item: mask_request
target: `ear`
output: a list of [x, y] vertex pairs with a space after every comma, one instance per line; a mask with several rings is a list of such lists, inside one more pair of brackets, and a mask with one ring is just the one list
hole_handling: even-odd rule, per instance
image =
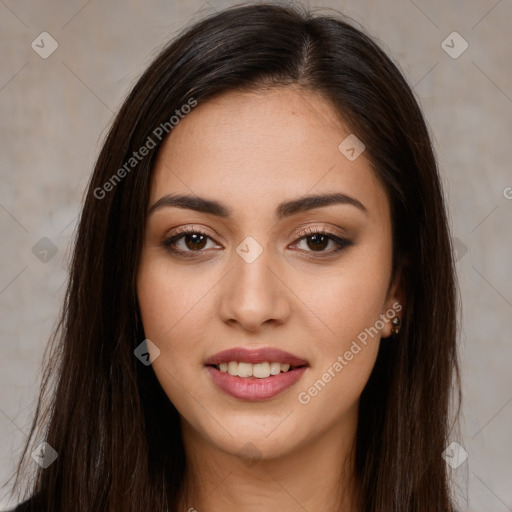
[[385, 324], [381, 332], [382, 334], [381, 338], [387, 338], [393, 335], [392, 331], [393, 327], [392, 321], [396, 316], [402, 321], [404, 314], [406, 305], [405, 302], [405, 296], [403, 284], [403, 273], [401, 268], [396, 273], [394, 278], [389, 287], [387, 296], [381, 316]]

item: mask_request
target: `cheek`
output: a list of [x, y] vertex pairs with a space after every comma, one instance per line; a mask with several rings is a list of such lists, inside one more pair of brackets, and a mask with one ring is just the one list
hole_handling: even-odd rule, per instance
[[380, 291], [371, 286], [364, 287], [349, 280], [330, 294], [324, 296], [326, 316], [330, 330], [327, 336], [316, 338], [315, 347], [316, 360], [308, 376], [297, 391], [296, 399], [305, 414], [322, 419], [321, 424], [334, 423], [356, 413], [359, 399], [373, 369], [377, 356], [380, 343], [380, 329], [375, 325], [380, 313], [380, 301], [375, 299], [375, 294], [379, 295]]
[[371, 250], [355, 252], [344, 260], [343, 264], [332, 271], [305, 283], [303, 291], [304, 295], [310, 297], [307, 303], [315, 314], [317, 319], [321, 319], [325, 336], [320, 336], [316, 339], [322, 344], [322, 353], [328, 353], [332, 356], [332, 352], [343, 350], [355, 339], [364, 339], [364, 335], [369, 329], [373, 334], [375, 326], [380, 332], [383, 326], [379, 316], [383, 313], [389, 280], [391, 258], [385, 252], [377, 251], [378, 246]]
[[212, 327], [214, 319], [215, 308], [212, 302], [217, 287], [222, 284], [218, 274], [192, 266], [178, 268], [170, 262], [167, 255], [153, 254], [148, 250], [143, 256], [137, 277], [137, 292], [139, 305], [145, 336], [158, 346], [160, 354], [153, 364], [154, 371], [168, 395], [178, 386], [178, 392], [182, 393], [181, 383], [187, 387], [194, 384], [198, 371], [203, 370], [203, 354], [205, 345], [212, 336]]
[[142, 321], [146, 338], [156, 344], [161, 352], [152, 364], [156, 377], [170, 400], [182, 413], [190, 409], [190, 403], [186, 398], [189, 392], [196, 394], [191, 374], [203, 368], [198, 362], [197, 347], [193, 341], [202, 338], [208, 331], [207, 304], [207, 293], [213, 285], [204, 274], [204, 278], [193, 277], [192, 271], [177, 272], [170, 269], [168, 263], [157, 256], [149, 256], [141, 261], [137, 282], [137, 292]]
[[[204, 327], [208, 320], [208, 292], [216, 282], [208, 278], [208, 272], [203, 273], [200, 277], [191, 268], [180, 271], [173, 270], [165, 259], [155, 257], [142, 262], [139, 272], [137, 286], [137, 292], [144, 330], [147, 337], [153, 341], [163, 350], [176, 339], [184, 340], [194, 338], [198, 332], [204, 332]], [[180, 343], [179, 346], [186, 349], [187, 343]]]
[[[386, 299], [386, 294], [390, 276], [391, 254], [386, 252], [386, 243], [381, 245], [376, 244], [348, 257], [340, 267], [316, 280], [316, 286], [312, 288], [312, 282], [304, 286], [310, 290], [309, 294], [315, 315], [308, 315], [308, 324], [303, 328], [310, 333], [317, 359], [309, 377], [299, 390], [304, 394], [298, 397], [298, 402], [305, 405], [311, 403], [312, 410], [328, 403], [334, 405], [330, 414], [335, 415], [348, 408], [356, 402], [368, 379], [375, 363], [380, 343], [381, 331], [384, 326], [381, 316]], [[322, 330], [313, 335], [320, 325]]]

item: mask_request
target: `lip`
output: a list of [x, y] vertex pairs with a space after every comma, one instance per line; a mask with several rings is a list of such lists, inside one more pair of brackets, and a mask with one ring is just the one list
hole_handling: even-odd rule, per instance
[[206, 366], [213, 365], [218, 365], [224, 362], [228, 363], [231, 361], [243, 362], [255, 364], [265, 362], [277, 362], [285, 364], [290, 364], [290, 366], [308, 366], [308, 362], [290, 353], [271, 347], [265, 347], [253, 349], [249, 349], [244, 347], [237, 347], [235, 348], [222, 351], [210, 357], [205, 363]]
[[290, 388], [300, 379], [308, 367], [304, 366], [287, 372], [261, 379], [254, 377], [243, 377], [233, 376], [227, 373], [222, 372], [213, 366], [207, 366], [206, 369], [209, 373], [214, 383], [224, 392], [232, 397], [248, 401], [261, 401], [270, 399]]

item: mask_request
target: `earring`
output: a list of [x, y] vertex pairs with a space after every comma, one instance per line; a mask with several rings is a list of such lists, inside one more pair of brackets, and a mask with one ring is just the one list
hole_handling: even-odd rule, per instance
[[392, 329], [392, 333], [393, 335], [397, 335], [399, 333], [400, 329], [401, 321], [399, 317], [394, 317], [392, 321], [393, 326]]

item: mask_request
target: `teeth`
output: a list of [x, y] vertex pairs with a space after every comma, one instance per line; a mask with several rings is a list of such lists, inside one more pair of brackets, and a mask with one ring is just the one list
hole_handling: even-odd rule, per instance
[[270, 365], [270, 374], [273, 375], [278, 375], [281, 371], [281, 364], [277, 362], [272, 362]]
[[240, 362], [239, 364], [238, 362], [238, 376], [241, 377], [248, 377], [252, 376], [253, 366], [253, 364]]
[[277, 362], [266, 362], [254, 364], [242, 362], [231, 361], [228, 363], [219, 363], [218, 368], [221, 372], [228, 373], [233, 376], [237, 376], [245, 378], [249, 377], [266, 378], [272, 375], [277, 375], [282, 372], [288, 372], [291, 365]]
[[266, 378], [270, 376], [270, 363], [266, 362], [262, 362], [264, 363], [260, 363], [252, 365], [252, 374], [254, 377], [261, 378]]
[[228, 370], [227, 370], [230, 375], [234, 375], [234, 376], [238, 375], [238, 363], [234, 361], [228, 363]]

